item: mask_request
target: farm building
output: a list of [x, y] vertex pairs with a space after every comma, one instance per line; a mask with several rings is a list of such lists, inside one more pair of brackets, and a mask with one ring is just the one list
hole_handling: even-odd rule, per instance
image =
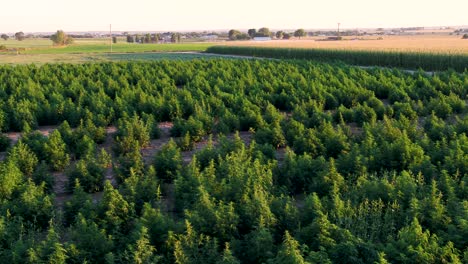
[[254, 37], [253, 40], [256, 41], [267, 41], [272, 40], [271, 37]]

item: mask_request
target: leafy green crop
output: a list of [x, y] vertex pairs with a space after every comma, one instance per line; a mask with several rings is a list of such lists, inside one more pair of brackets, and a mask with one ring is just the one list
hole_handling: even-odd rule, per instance
[[0, 155], [0, 259], [6, 263], [331, 263], [464, 263], [468, 246], [467, 234], [468, 132], [468, 72], [445, 71], [432, 74], [384, 68], [363, 68], [338, 64], [326, 64], [303, 60], [256, 60], [212, 58], [208, 59], [32, 65], [0, 66], [0, 126], [4, 151]]

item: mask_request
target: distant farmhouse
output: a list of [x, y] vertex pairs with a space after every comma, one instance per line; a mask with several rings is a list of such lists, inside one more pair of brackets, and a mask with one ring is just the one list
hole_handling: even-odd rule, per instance
[[254, 37], [253, 40], [256, 41], [268, 41], [273, 39], [270, 37]]
[[209, 40], [217, 40], [218, 38], [218, 36], [213, 34], [209, 35], [205, 35], [201, 37], [202, 39]]

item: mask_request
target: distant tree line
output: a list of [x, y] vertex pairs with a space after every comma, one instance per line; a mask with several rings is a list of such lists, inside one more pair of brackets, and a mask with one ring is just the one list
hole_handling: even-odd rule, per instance
[[158, 43], [164, 40], [165, 40], [164, 36], [170, 36], [170, 42], [175, 43], [180, 43], [181, 41], [182, 35], [179, 33], [166, 33], [162, 34], [156, 33], [153, 34], [147, 33], [143, 35], [138, 34], [130, 35], [127, 32], [126, 37], [127, 44], [128, 43], [143, 43], [147, 44], [154, 43]]
[[253, 39], [257, 37], [269, 37], [273, 38], [274, 37], [277, 39], [290, 39], [292, 36], [300, 38], [306, 36], [307, 34], [304, 29], [299, 29], [294, 32], [290, 33], [285, 32], [283, 31], [271, 32], [269, 28], [263, 27], [257, 30], [253, 28], [248, 30], [247, 33], [240, 32], [239, 30], [232, 29], [228, 32], [228, 36], [229, 40], [246, 40]]

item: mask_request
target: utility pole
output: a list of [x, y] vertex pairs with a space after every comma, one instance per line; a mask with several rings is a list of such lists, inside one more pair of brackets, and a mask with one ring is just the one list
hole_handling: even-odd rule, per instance
[[340, 23], [338, 21], [338, 25], [337, 36], [340, 37], [340, 30], [339, 32], [340, 27]]
[[110, 51], [112, 54], [112, 41], [113, 43], [112, 38], [112, 27], [110, 23], [110, 28], [109, 33], [110, 31], [109, 35], [110, 39]]

